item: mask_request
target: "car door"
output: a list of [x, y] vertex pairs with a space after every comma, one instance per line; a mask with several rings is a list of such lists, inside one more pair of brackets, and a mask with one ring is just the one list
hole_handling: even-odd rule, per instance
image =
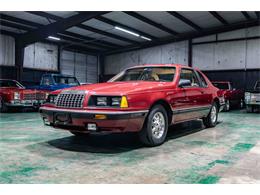
[[178, 122], [197, 118], [198, 118], [202, 116], [202, 111], [201, 111], [205, 103], [205, 102], [202, 101], [203, 96], [203, 92], [200, 81], [196, 73], [193, 69], [186, 68], [182, 68], [180, 74], [179, 83], [183, 80], [189, 80], [190, 82], [190, 86], [186, 86], [181, 88], [179, 86], [179, 88], [183, 93], [183, 97], [179, 100], [178, 101], [181, 106], [179, 106], [180, 110], [176, 110], [176, 114], [175, 118]]

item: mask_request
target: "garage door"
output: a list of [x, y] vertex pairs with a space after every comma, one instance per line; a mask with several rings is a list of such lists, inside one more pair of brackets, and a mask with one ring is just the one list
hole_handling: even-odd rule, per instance
[[61, 64], [60, 68], [62, 74], [66, 74], [76, 76], [80, 83], [96, 83], [98, 80], [98, 66], [97, 57], [74, 52], [67, 51], [63, 51], [61, 54]]

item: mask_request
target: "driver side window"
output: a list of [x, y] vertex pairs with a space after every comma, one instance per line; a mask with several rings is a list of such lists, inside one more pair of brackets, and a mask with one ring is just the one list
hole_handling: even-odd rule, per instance
[[44, 85], [48, 85], [46, 86], [52, 85], [52, 82], [50, 77], [49, 76], [45, 76], [45, 78], [44, 76], [41, 84]]
[[183, 80], [189, 80], [191, 84], [190, 88], [191, 87], [199, 87], [200, 85], [199, 81], [194, 71], [190, 69], [181, 69], [180, 80], [180, 81]]

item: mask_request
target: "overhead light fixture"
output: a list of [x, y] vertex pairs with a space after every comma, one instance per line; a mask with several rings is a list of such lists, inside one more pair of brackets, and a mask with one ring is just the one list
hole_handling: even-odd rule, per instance
[[57, 37], [52, 36], [48, 36], [48, 39], [57, 40], [55, 41], [60, 41], [61, 39]]
[[140, 36], [140, 38], [150, 41], [151, 41], [153, 40], [149, 38], [144, 36]]
[[136, 33], [125, 29], [117, 26], [115, 26], [115, 29], [118, 30], [122, 31], [129, 34], [133, 35], [137, 37], [139, 37], [146, 40], [151, 41], [153, 40], [147, 37], [143, 36], [142, 36]]
[[129, 34], [133, 35], [137, 37], [140, 37], [140, 35], [131, 31], [125, 29], [117, 26], [115, 26], [115, 29], [122, 31]]

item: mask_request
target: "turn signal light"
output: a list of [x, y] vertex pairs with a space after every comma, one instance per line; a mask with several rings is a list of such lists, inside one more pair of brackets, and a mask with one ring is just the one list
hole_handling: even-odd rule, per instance
[[121, 108], [128, 108], [128, 104], [126, 96], [122, 96], [121, 102], [120, 105]]
[[103, 119], [106, 119], [108, 117], [106, 115], [98, 114], [96, 114], [95, 117], [95, 119], [101, 119], [99, 120]]

